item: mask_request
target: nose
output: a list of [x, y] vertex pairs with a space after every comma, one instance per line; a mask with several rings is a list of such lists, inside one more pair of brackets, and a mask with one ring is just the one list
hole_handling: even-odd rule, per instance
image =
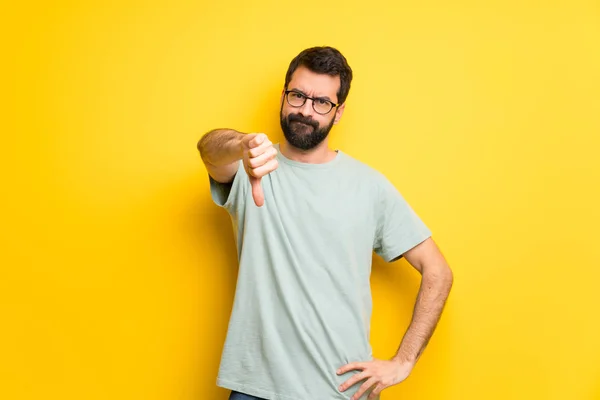
[[314, 101], [310, 99], [306, 99], [305, 103], [299, 108], [298, 112], [304, 116], [312, 116], [314, 109], [313, 111], [312, 101]]

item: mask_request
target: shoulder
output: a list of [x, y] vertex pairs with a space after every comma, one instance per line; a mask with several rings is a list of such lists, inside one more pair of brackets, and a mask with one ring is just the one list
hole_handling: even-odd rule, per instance
[[378, 191], [389, 186], [393, 186], [387, 177], [380, 171], [360, 160], [346, 153], [343, 153], [344, 159], [344, 166], [350, 174], [351, 173], [362, 185], [370, 186], [373, 189]]

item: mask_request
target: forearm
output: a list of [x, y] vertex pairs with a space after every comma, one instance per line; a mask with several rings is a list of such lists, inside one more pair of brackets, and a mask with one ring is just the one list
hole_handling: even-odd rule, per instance
[[412, 320], [404, 336], [397, 352], [393, 359], [402, 362], [415, 363], [423, 352], [433, 333], [442, 313], [444, 306], [452, 285], [452, 274], [448, 266], [438, 268], [434, 271], [423, 273], [421, 284], [415, 305]]
[[243, 155], [241, 143], [244, 134], [231, 129], [216, 129], [209, 132], [202, 137], [198, 143], [197, 147], [204, 162], [215, 167], [219, 167], [231, 164], [241, 159]]

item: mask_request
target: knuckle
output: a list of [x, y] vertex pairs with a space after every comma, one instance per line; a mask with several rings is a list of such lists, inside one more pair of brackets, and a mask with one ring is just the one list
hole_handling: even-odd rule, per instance
[[259, 149], [258, 151], [256, 148], [252, 148], [254, 149], [250, 149], [249, 152], [250, 157], [254, 158], [258, 156], [259, 155], [260, 155]]
[[259, 170], [256, 168], [252, 168], [251, 171], [251, 175], [257, 178], [259, 178], [263, 176], [260, 174], [260, 170]]
[[256, 145], [258, 146], [268, 141], [268, 137], [263, 133], [259, 133], [256, 138], [255, 141]]

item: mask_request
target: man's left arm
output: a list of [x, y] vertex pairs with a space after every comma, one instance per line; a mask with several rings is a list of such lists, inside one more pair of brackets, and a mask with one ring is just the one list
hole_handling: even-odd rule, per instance
[[451, 288], [453, 280], [453, 274], [445, 259], [432, 238], [428, 238], [402, 255], [416, 269], [421, 273], [422, 278], [411, 322], [403, 338], [396, 354], [391, 360], [379, 360], [375, 359], [371, 361], [350, 363], [340, 368], [337, 373], [342, 374], [352, 370], [360, 371], [339, 387], [342, 392], [360, 381], [366, 380], [351, 399], [358, 400], [367, 390], [372, 389], [368, 399], [375, 399], [383, 389], [399, 383], [408, 377], [431, 337], [439, 320]]

